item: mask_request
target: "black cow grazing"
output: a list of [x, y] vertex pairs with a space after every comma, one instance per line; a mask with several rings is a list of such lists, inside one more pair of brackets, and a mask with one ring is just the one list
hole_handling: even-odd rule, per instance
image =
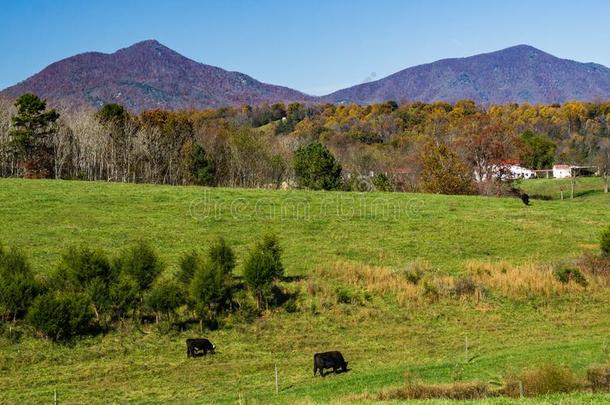
[[522, 193], [520, 197], [523, 203], [527, 206], [529, 206], [530, 205], [529, 200], [529, 195], [525, 193]]
[[348, 372], [347, 365], [348, 363], [345, 361], [342, 355], [339, 351], [329, 351], [331, 352], [318, 353], [314, 354], [314, 377], [319, 369], [320, 375], [324, 378], [324, 369], [333, 369], [333, 372], [337, 373], [338, 369], [344, 372]]
[[187, 353], [187, 358], [194, 357], [202, 355], [207, 355], [208, 352], [215, 353], [215, 345], [206, 338], [201, 338], [197, 339], [186, 339]]

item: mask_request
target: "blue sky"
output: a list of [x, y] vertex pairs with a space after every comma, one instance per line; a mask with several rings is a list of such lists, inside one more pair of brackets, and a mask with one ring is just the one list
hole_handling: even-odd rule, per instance
[[610, 1], [536, 1], [398, 0], [254, 1], [106, 0], [102, 1], [0, 0], [0, 88], [4, 88], [30, 76], [54, 61], [85, 51], [112, 52], [144, 39], [155, 39], [182, 54], [197, 61], [248, 74], [261, 81], [288, 86], [312, 94], [322, 94], [375, 78], [380, 78], [407, 67], [444, 58], [466, 56], [526, 43], [558, 56], [586, 62], [595, 62], [610, 66]]

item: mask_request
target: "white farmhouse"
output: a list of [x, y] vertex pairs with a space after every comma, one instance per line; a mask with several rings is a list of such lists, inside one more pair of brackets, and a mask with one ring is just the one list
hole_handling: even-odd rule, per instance
[[571, 176], [571, 171], [572, 167], [570, 165], [562, 164], [556, 164], [558, 165], [554, 165], [552, 170], [553, 172], [553, 177], [556, 178], [567, 178]]
[[[493, 167], [493, 171], [492, 176], [495, 178], [501, 178], [502, 180], [525, 179], [536, 178], [536, 171], [520, 166], [519, 161], [515, 160], [505, 160], [499, 165]], [[481, 179], [477, 173], [475, 173], [475, 179], [480, 182], [488, 180], [486, 175], [484, 173]]]
[[530, 179], [536, 177], [536, 171], [521, 166], [516, 164], [511, 164], [506, 166], [506, 168], [509, 172], [511, 177], [515, 179]]

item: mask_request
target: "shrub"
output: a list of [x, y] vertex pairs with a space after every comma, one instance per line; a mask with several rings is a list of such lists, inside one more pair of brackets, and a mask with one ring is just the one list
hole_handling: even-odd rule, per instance
[[481, 382], [456, 382], [449, 384], [435, 384], [407, 383], [405, 387], [389, 390], [376, 395], [372, 399], [385, 401], [392, 400], [418, 400], [435, 399], [458, 400], [470, 400], [483, 399], [494, 395], [491, 389], [485, 384]]
[[355, 299], [355, 294], [350, 290], [344, 287], [339, 287], [335, 290], [337, 301], [337, 303], [342, 304], [352, 304], [352, 303], [357, 301], [356, 297]]
[[[207, 260], [214, 265], [218, 265], [226, 275], [231, 275], [235, 266], [235, 256], [232, 249], [223, 238], [218, 238], [213, 242], [208, 251], [207, 256]], [[194, 251], [185, 255], [181, 258], [177, 277], [179, 281], [186, 285], [190, 285], [194, 275], [197, 271], [197, 267], [201, 265], [202, 258]]]
[[423, 279], [422, 286], [422, 290], [421, 292], [423, 296], [432, 302], [436, 301], [440, 298], [441, 294], [437, 285], [432, 278], [428, 277]]
[[104, 252], [91, 250], [84, 247], [79, 249], [73, 248], [69, 249], [67, 253], [63, 255], [59, 267], [57, 277], [59, 283], [63, 283], [63, 290], [79, 292], [84, 292], [88, 294], [94, 306], [94, 311], [99, 321], [100, 313], [106, 312], [112, 303], [109, 294], [110, 285], [116, 280], [116, 274]]
[[169, 279], [165, 279], [161, 280], [158, 280], [147, 294], [145, 298], [146, 305], [151, 309], [156, 312], [157, 324], [162, 314], [166, 314], [169, 322], [171, 319], [171, 314], [178, 308], [186, 303], [185, 293], [182, 285], [181, 285], [176, 281]]
[[235, 259], [233, 251], [223, 238], [218, 238], [210, 247], [205, 261], [195, 259], [195, 268], [190, 287], [190, 295], [192, 300], [193, 308], [199, 315], [201, 323], [205, 319], [212, 321], [216, 319], [217, 315], [228, 309], [231, 304], [232, 294], [232, 273], [235, 266]]
[[233, 270], [235, 266], [235, 257], [233, 251], [223, 238], [218, 238], [211, 246], [208, 253], [208, 256], [211, 263], [219, 266], [222, 270], [225, 275], [231, 275]]
[[194, 251], [184, 255], [180, 260], [177, 276], [178, 281], [179, 281], [185, 285], [190, 285], [191, 282], [194, 275], [200, 259], [198, 254]]
[[233, 300], [238, 309], [237, 314], [238, 317], [245, 321], [250, 321], [254, 319], [259, 314], [259, 310], [257, 307], [257, 301], [253, 296], [250, 291], [241, 289], [234, 293]]
[[27, 317], [28, 322], [38, 331], [54, 341], [65, 341], [77, 336], [91, 332], [91, 324], [93, 317], [93, 312], [91, 308], [91, 303], [87, 295], [80, 293], [63, 292], [61, 293], [47, 293], [36, 298], [32, 304], [28, 312]]
[[571, 268], [562, 268], [555, 270], [554, 274], [557, 280], [563, 284], [567, 284], [570, 282], [574, 282], [584, 287], [588, 285], [587, 281], [583, 274], [577, 269]]
[[158, 275], [162, 272], [163, 266], [155, 251], [145, 241], [140, 241], [134, 246], [123, 251], [117, 262], [117, 267], [122, 273], [130, 275], [137, 281], [140, 289], [145, 290], [149, 289]]
[[111, 285], [109, 293], [113, 311], [115, 317], [122, 319], [130, 312], [136, 310], [139, 300], [140, 290], [138, 282], [132, 277], [122, 273], [118, 278], [116, 282]]
[[281, 277], [284, 273], [284, 269], [281, 260], [281, 250], [276, 237], [267, 235], [258, 243], [254, 247], [251, 251], [244, 264], [244, 279], [246, 283], [256, 294], [259, 307], [267, 304], [270, 288], [274, 281]]
[[282, 306], [287, 313], [296, 313], [298, 310], [297, 300], [296, 297], [291, 297], [283, 303]]
[[388, 176], [383, 173], [378, 173], [373, 177], [372, 181], [373, 185], [375, 188], [375, 190], [380, 191], [389, 192], [393, 191], [393, 188]]
[[592, 366], [587, 369], [586, 375], [586, 379], [589, 386], [593, 391], [610, 391], [610, 363], [603, 365]]
[[410, 283], [414, 285], [417, 285], [423, 276], [423, 273], [417, 269], [408, 269], [403, 272], [403, 274], [404, 278]]
[[413, 285], [417, 285], [421, 280], [426, 272], [430, 270], [430, 266], [428, 262], [424, 261], [418, 261], [420, 260], [409, 263], [406, 267], [401, 273], [406, 280]]
[[504, 387], [499, 391], [504, 395], [512, 397], [520, 397], [520, 388], [519, 384], [523, 383], [523, 392], [525, 396], [536, 396], [554, 393], [563, 393], [573, 391], [579, 388], [580, 384], [578, 379], [568, 367], [552, 364], [547, 364], [539, 367], [528, 369], [516, 374], [511, 374], [506, 377]]
[[468, 277], [460, 277], [454, 280], [454, 284], [450, 292], [457, 297], [461, 297], [467, 295], [471, 295], [475, 293], [476, 289], [476, 285], [472, 278]]
[[77, 286], [82, 286], [95, 279], [100, 279], [106, 282], [112, 280], [114, 275], [110, 263], [105, 254], [101, 251], [94, 251], [84, 247], [82, 248], [71, 248], [63, 255], [59, 266], [63, 271], [64, 275], [68, 277], [70, 282]]
[[232, 289], [231, 278], [224, 272], [224, 268], [219, 263], [208, 260], [198, 265], [190, 286], [190, 293], [192, 300], [193, 308], [199, 316], [201, 324], [205, 320], [214, 320], [219, 314], [227, 309], [231, 302]]
[[602, 252], [606, 257], [610, 257], [610, 226], [603, 231], [600, 242], [600, 247]]
[[296, 178], [300, 186], [316, 190], [331, 190], [338, 189], [341, 184], [341, 166], [327, 148], [319, 142], [314, 142], [306, 146], [303, 146], [296, 150], [294, 157], [294, 168]]
[[7, 315], [14, 320], [23, 316], [40, 290], [32, 271], [24, 255], [15, 249], [7, 252], [0, 245], [0, 309], [4, 315]]

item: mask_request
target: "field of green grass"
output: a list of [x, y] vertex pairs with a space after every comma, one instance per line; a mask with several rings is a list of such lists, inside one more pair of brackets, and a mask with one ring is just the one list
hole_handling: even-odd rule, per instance
[[[60, 254], [70, 246], [83, 244], [115, 253], [136, 239], [150, 240], [172, 272], [182, 252], [203, 248], [219, 234], [234, 246], [239, 260], [258, 236], [269, 231], [278, 235], [284, 250], [286, 273], [306, 278], [285, 285], [301, 292], [298, 311], [292, 314], [278, 308], [249, 323], [230, 317], [219, 330], [204, 333], [219, 347], [216, 356], [187, 360], [183, 339], [197, 335], [197, 331], [161, 333], [153, 326], [125, 325], [124, 329], [62, 345], [27, 336], [16, 343], [5, 337], [0, 338], [0, 403], [39, 403], [52, 400], [55, 389], [61, 403], [143, 402], [252, 403], [310, 403], [349, 402], [356, 395], [402, 385], [406, 371], [425, 382], [449, 382], [455, 379], [497, 381], [507, 372], [546, 362], [565, 363], [581, 376], [589, 364], [610, 362], [610, 289], [600, 285], [542, 296], [510, 297], [492, 288], [480, 299], [445, 298], [399, 303], [392, 292], [373, 292], [354, 304], [331, 303], [333, 289], [344, 285], [341, 279], [318, 270], [333, 266], [339, 270], [360, 264], [398, 271], [414, 263], [426, 262], [431, 274], [460, 275], [473, 263], [511, 266], [552, 264], [597, 251], [600, 231], [610, 223], [610, 196], [597, 191], [583, 192], [572, 200], [534, 200], [528, 208], [519, 199], [391, 193], [354, 193], [225, 189], [55, 181], [0, 179], [0, 242], [23, 249], [41, 276], [53, 269]], [[313, 378], [311, 359], [314, 352], [341, 349], [351, 366], [349, 373]], [[493, 399], [477, 403], [548, 402], [602, 403], [610, 401], [610, 394], [582, 393], [558, 394], [529, 400]], [[555, 185], [544, 179], [521, 184], [528, 193], [555, 194]], [[279, 369], [279, 395], [274, 390], [274, 365]], [[354, 292], [365, 296], [367, 285], [351, 287]], [[599, 184], [591, 181], [580, 188], [594, 190]], [[469, 362], [465, 362], [467, 345]]]
[[157, 246], [168, 266], [175, 267], [181, 253], [202, 247], [219, 234], [235, 247], [239, 256], [264, 232], [274, 232], [281, 238], [285, 252], [285, 266], [289, 274], [306, 274], [315, 267], [341, 260], [348, 260], [374, 265], [401, 267], [416, 259], [428, 260], [441, 271], [459, 272], [465, 260], [547, 261], [577, 255], [598, 241], [601, 227], [608, 224], [610, 195], [592, 194], [570, 201], [534, 201], [526, 208], [518, 198], [507, 198], [389, 193], [356, 193], [230, 189], [61, 181], [31, 181], [0, 179], [1, 224], [0, 239], [3, 243], [26, 249], [38, 270], [52, 265], [67, 247], [82, 244], [99, 247], [115, 252], [134, 240], [145, 239]]
[[[555, 200], [560, 200], [563, 191], [564, 200], [571, 198], [571, 179], [534, 179], [519, 183], [524, 190], [531, 195], [545, 196]], [[604, 190], [603, 181], [598, 177], [577, 177], [575, 185], [575, 198], [584, 198], [602, 195]]]

